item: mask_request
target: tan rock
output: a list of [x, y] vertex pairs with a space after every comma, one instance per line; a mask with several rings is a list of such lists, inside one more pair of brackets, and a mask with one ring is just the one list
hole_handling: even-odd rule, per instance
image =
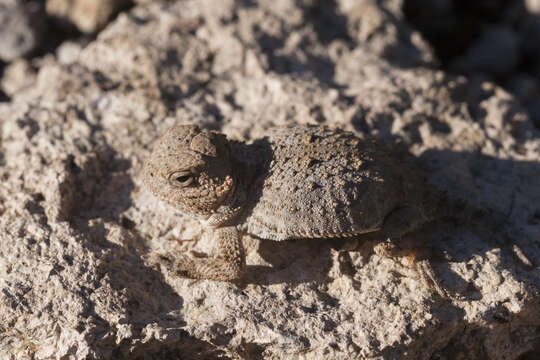
[[[458, 77], [425, 67], [400, 67], [352, 35], [346, 27], [329, 39], [320, 35], [328, 13], [317, 12], [316, 2], [262, 1], [246, 7], [244, 2], [201, 0], [142, 5], [119, 17], [67, 63], [48, 62], [40, 68], [35, 84], [17, 93], [12, 102], [0, 104], [0, 358], [46, 358], [103, 359], [126, 358], [294, 358], [516, 359], [532, 352], [537, 343], [540, 320], [539, 223], [538, 219], [540, 136], [517, 101], [499, 87], [478, 77]], [[329, 242], [298, 241], [274, 242], [248, 237], [244, 240], [249, 277], [239, 284], [180, 278], [166, 269], [154, 269], [143, 258], [150, 252], [197, 251], [211, 254], [212, 242], [201, 234], [201, 224], [170, 209], [142, 188], [140, 171], [154, 141], [170, 126], [182, 123], [218, 130], [235, 139], [248, 140], [263, 136], [270, 126], [290, 124], [322, 124], [399, 141], [417, 157], [432, 183], [485, 209], [507, 214], [507, 221], [525, 234], [515, 242], [531, 262], [528, 266], [517, 248], [493, 242], [489, 231], [466, 228], [449, 220], [433, 223], [418, 234], [443, 255], [433, 266], [440, 279], [456, 295], [446, 302], [434, 296], [404, 261], [373, 256], [368, 258], [362, 251], [339, 251]], [[401, 53], [409, 65], [426, 56], [420, 51]], [[380, 40], [391, 44], [397, 35], [389, 31]], [[177, 238], [196, 241], [178, 243]]]
[[48, 14], [68, 21], [74, 24], [80, 31], [88, 33], [94, 32], [99, 30], [107, 24], [112, 14], [113, 14], [123, 6], [127, 4], [129, 0], [47, 0], [46, 5], [46, 10]]

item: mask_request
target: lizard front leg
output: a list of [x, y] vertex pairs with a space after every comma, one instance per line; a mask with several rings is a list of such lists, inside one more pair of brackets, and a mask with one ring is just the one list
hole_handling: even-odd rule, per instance
[[162, 256], [161, 259], [169, 263], [173, 272], [180, 276], [199, 279], [209, 279], [221, 281], [229, 281], [241, 278], [245, 269], [245, 256], [241, 241], [239, 231], [234, 227], [230, 226], [211, 229], [213, 239], [217, 241], [217, 250], [218, 254], [216, 257], [200, 258], [193, 258], [180, 253], [174, 254], [172, 259]]

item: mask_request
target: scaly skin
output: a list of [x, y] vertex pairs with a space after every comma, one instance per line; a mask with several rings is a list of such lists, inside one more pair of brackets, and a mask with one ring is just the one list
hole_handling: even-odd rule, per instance
[[[439, 216], [447, 216], [449, 207], [444, 204], [441, 196], [427, 185], [422, 172], [409, 154], [389, 150], [374, 140], [363, 140], [348, 132], [317, 126], [298, 126], [270, 129], [265, 137], [249, 144], [227, 140], [225, 136], [215, 131], [207, 131], [193, 125], [172, 127], [158, 140], [143, 170], [143, 183], [158, 197], [184, 212], [200, 219], [217, 243], [219, 255], [214, 258], [193, 258], [177, 253], [171, 261], [178, 274], [193, 278], [221, 280], [232, 280], [240, 278], [244, 274], [245, 262], [240, 233], [246, 232], [260, 238], [280, 241], [298, 238], [320, 238], [353, 237], [361, 239], [363, 234], [375, 234], [381, 241], [375, 252], [387, 256], [403, 255], [403, 250], [399, 243], [403, 236]], [[416, 262], [417, 269], [427, 283], [441, 295], [446, 295], [435, 276], [429, 261], [425, 258]], [[417, 244], [418, 249], [429, 248], [424, 244]]]

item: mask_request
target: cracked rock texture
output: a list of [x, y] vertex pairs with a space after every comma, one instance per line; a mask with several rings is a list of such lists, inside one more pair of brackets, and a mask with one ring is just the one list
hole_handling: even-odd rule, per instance
[[[0, 359], [115, 359], [119, 358], [210, 359], [533, 359], [540, 350], [540, 136], [522, 107], [511, 95], [481, 76], [458, 77], [437, 70], [438, 61], [421, 35], [403, 20], [401, 1], [303, 1], [281, 0], [254, 2], [202, 0], [144, 4], [122, 13], [87, 46], [62, 45], [56, 59], [44, 60], [30, 85], [9, 87], [11, 100], [0, 105]], [[158, 135], [175, 123], [195, 123], [245, 141], [263, 135], [268, 127], [296, 123], [323, 124], [383, 138], [400, 138], [421, 163], [430, 181], [475, 205], [507, 214], [508, 224], [519, 230], [507, 246], [493, 242], [489, 233], [448, 220], [428, 225], [419, 233], [437, 252], [451, 254], [452, 262], [440, 258], [434, 265], [444, 285], [456, 296], [446, 300], [433, 295], [403, 259], [364, 258], [359, 250], [342, 251], [330, 241], [297, 240], [279, 243], [244, 237], [248, 266], [247, 278], [237, 284], [185, 279], [146, 265], [143, 255], [157, 251], [211, 251], [213, 245], [200, 235], [201, 225], [160, 202], [141, 187], [140, 168]], [[199, 240], [179, 244], [174, 238]]]

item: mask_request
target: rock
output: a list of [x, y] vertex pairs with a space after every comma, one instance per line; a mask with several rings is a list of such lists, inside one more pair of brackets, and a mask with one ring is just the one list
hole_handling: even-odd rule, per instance
[[[511, 1], [491, 0], [470, 2], [439, 0], [435, 1], [409, 0], [403, 3], [403, 11], [408, 21], [421, 31], [434, 48], [442, 63], [447, 64], [452, 71], [471, 75], [481, 73], [502, 84], [512, 84], [515, 74], [526, 74], [538, 77], [539, 72], [536, 68], [540, 61], [540, 20], [537, 7], [538, 1]], [[527, 108], [532, 118], [536, 118], [531, 111], [527, 103]]]
[[407, 25], [403, 20], [403, 16], [400, 11], [401, 7], [389, 2], [382, 2], [371, 0], [358, 2], [347, 0], [341, 0], [339, 3], [341, 12], [346, 16], [349, 32], [354, 39], [365, 46], [369, 46], [373, 51], [391, 62], [395, 62], [402, 66], [434, 65], [437, 63], [430, 47], [419, 34]]
[[39, 3], [30, 1], [23, 4], [7, 0], [2, 0], [0, 3], [0, 59], [7, 62], [26, 55], [35, 50], [39, 45], [40, 38], [44, 30], [43, 11]]
[[80, 55], [81, 50], [81, 45], [75, 42], [65, 41], [58, 48], [56, 52], [58, 61], [59, 63], [67, 65], [68, 64], [75, 63], [78, 59]]
[[540, 1], [538, 0], [525, 0], [525, 5], [528, 11], [536, 15], [540, 15]]
[[104, 27], [108, 22], [111, 16], [122, 7], [127, 5], [130, 0], [47, 0], [46, 5], [46, 9], [48, 14], [74, 24], [80, 31], [88, 33], [96, 32]]
[[30, 86], [35, 82], [36, 74], [29, 61], [25, 59], [18, 59], [6, 66], [3, 73], [0, 84], [0, 87], [7, 95], [12, 96], [17, 92], [25, 88]]
[[[398, 64], [430, 57], [420, 46], [411, 57], [392, 62], [359, 37], [354, 27], [344, 27], [345, 35], [327, 39], [320, 32], [327, 20], [321, 9], [340, 19], [341, 7], [289, 0], [252, 2], [197, 0], [139, 6], [119, 16], [84, 49], [67, 48], [68, 55], [42, 63], [34, 84], [16, 93], [12, 102], [0, 104], [0, 328], [0, 358], [71, 358], [82, 359], [145, 358], [380, 358], [449, 359], [513, 359], [534, 354], [540, 323], [539, 191], [540, 137], [521, 105], [507, 92], [482, 77], [461, 78], [425, 66], [403, 67]], [[268, 126], [302, 123], [323, 124], [348, 129], [363, 137], [371, 133], [382, 140], [400, 138], [404, 147], [418, 157], [430, 182], [486, 209], [507, 214], [508, 224], [516, 229], [509, 247], [492, 241], [491, 234], [448, 220], [428, 226], [419, 233], [441, 256], [435, 270], [455, 297], [445, 300], [434, 296], [403, 259], [383, 259], [357, 250], [339, 251], [339, 244], [301, 240], [281, 244], [245, 237], [244, 244], [251, 275], [239, 284], [184, 279], [144, 262], [148, 252], [207, 250], [213, 246], [200, 234], [200, 225], [159, 202], [141, 187], [140, 168], [157, 136], [174, 123], [190, 123], [221, 130], [233, 138], [249, 140], [263, 135]], [[409, 49], [409, 42], [390, 32], [384, 36]], [[396, 24], [401, 20], [395, 6], [385, 9]], [[175, 238], [198, 240], [178, 244]]]

